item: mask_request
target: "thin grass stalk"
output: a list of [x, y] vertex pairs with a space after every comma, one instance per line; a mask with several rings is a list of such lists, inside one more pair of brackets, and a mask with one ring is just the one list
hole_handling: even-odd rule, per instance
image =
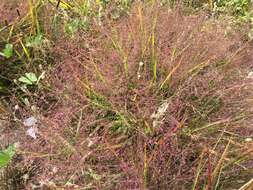
[[215, 180], [217, 183], [217, 177], [219, 173], [223, 167], [223, 163], [225, 159], [229, 148], [230, 142], [230, 140], [229, 140], [221, 156], [221, 157], [218, 162], [212, 174], [212, 179], [215, 183]]
[[194, 181], [191, 189], [194, 190], [196, 189], [199, 179], [199, 177], [204, 167], [205, 163], [206, 162], [202, 163], [205, 152], [205, 150], [203, 150], [200, 156], [199, 165], [198, 163], [197, 169], [197, 173], [196, 173]]
[[157, 13], [156, 13], [152, 23], [152, 30], [151, 45], [152, 57], [153, 73], [153, 81], [156, 82], [157, 78], [157, 61], [158, 63], [156, 44], [156, 34], [157, 18]]

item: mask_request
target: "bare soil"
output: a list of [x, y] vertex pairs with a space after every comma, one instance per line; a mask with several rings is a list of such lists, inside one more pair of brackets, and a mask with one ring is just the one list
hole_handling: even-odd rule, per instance
[[21, 18], [27, 14], [29, 10], [28, 9], [28, 5], [27, 0], [18, 0], [20, 1], [14, 0], [1, 0], [0, 3], [0, 26], [3, 25], [9, 24], [16, 20]]

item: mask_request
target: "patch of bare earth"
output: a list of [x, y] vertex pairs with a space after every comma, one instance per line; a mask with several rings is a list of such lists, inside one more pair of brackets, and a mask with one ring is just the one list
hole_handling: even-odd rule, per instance
[[26, 0], [1, 0], [0, 5], [0, 26], [7, 25], [19, 19], [24, 17], [28, 12], [29, 10], [28, 5], [28, 1]]

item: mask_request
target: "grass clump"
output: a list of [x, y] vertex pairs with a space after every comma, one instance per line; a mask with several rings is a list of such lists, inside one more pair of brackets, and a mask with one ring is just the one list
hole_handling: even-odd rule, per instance
[[[12, 101], [16, 103], [26, 98], [21, 108], [17, 108], [13, 116], [18, 127], [16, 141], [20, 141], [20, 151], [29, 160], [39, 159], [43, 169], [35, 179], [41, 181], [47, 187], [57, 188], [102, 189], [228, 189], [234, 188], [238, 189], [252, 180], [250, 174], [252, 170], [251, 148], [252, 132], [251, 128], [252, 110], [249, 104], [252, 100], [252, 78], [248, 77], [252, 66], [252, 41], [243, 39], [241, 34], [229, 27], [227, 22], [208, 17], [206, 13], [190, 14], [185, 15], [180, 6], [170, 9], [159, 1], [137, 2], [123, 1], [52, 1], [48, 4], [41, 0], [38, 5], [30, 2], [31, 35], [14, 47], [14, 51], [22, 50], [23, 54], [14, 55], [21, 61], [28, 62], [20, 67], [27, 70], [14, 76], [22, 83], [18, 96]], [[37, 139], [31, 139], [26, 133], [27, 128], [21, 124], [24, 117], [33, 114], [39, 119]], [[47, 61], [48, 50], [50, 52], [51, 66], [46, 79], [41, 78], [42, 72], [36, 64]], [[49, 14], [53, 21], [48, 23], [41, 18], [39, 14], [46, 14], [43, 10], [55, 10]], [[34, 186], [34, 181], [29, 181], [26, 186]], [[43, 49], [50, 40], [49, 49]], [[198, 1], [194, 6], [198, 7], [202, 2]], [[10, 134], [6, 128], [6, 136]]]
[[[93, 35], [87, 35], [85, 39], [76, 37], [88, 48], [78, 47], [74, 50], [70, 50], [65, 55], [78, 51], [80, 56], [64, 59], [64, 69], [61, 63], [58, 67], [67, 72], [71, 71], [74, 76], [68, 84], [68, 90], [77, 101], [76, 108], [80, 110], [83, 105], [87, 106], [80, 133], [88, 137], [91, 150], [90, 157], [96, 156], [96, 160], [87, 158], [95, 173], [101, 175], [100, 181], [93, 180], [93, 185], [102, 188], [138, 188], [161, 189], [186, 188], [190, 186], [194, 189], [199, 188], [217, 188], [228, 185], [224, 181], [226, 174], [233, 170], [233, 167], [224, 167], [229, 160], [238, 160], [234, 156], [236, 144], [231, 143], [237, 141], [235, 136], [231, 136], [227, 133], [238, 134], [240, 130], [236, 126], [250, 120], [251, 116], [249, 107], [240, 104], [240, 111], [235, 99], [241, 102], [248, 96], [249, 83], [245, 83], [244, 79], [250, 64], [242, 61], [250, 55], [244, 50], [250, 48], [246, 42], [243, 49], [231, 48], [240, 41], [240, 36], [233, 32], [227, 37], [223, 23], [220, 25], [211, 20], [204, 20], [205, 16], [183, 16], [180, 11], [168, 13], [165, 8], [151, 2], [150, 4], [136, 4], [136, 9], [127, 16], [102, 28], [95, 25]], [[107, 185], [114, 170], [110, 167], [117, 167], [117, 184], [113, 187]], [[237, 93], [233, 94], [229, 93], [235, 85], [248, 87], [242, 89]], [[244, 161], [238, 164], [242, 166], [250, 160], [246, 156]], [[60, 80], [65, 82], [65, 74], [62, 74]], [[234, 70], [240, 70], [236, 75]]]

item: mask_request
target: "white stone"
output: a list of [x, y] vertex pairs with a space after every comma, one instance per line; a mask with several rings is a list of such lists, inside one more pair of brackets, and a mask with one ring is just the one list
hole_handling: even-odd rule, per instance
[[37, 138], [36, 134], [38, 133], [38, 128], [36, 127], [30, 127], [26, 132], [26, 134], [34, 139], [38, 139]]
[[247, 78], [253, 78], [253, 71], [250, 71], [248, 74]]
[[23, 122], [23, 124], [28, 127], [35, 126], [37, 122], [37, 119], [35, 117], [31, 116], [32, 117], [26, 118]]
[[251, 142], [253, 139], [251, 138], [246, 138], [245, 141], [247, 142]]

